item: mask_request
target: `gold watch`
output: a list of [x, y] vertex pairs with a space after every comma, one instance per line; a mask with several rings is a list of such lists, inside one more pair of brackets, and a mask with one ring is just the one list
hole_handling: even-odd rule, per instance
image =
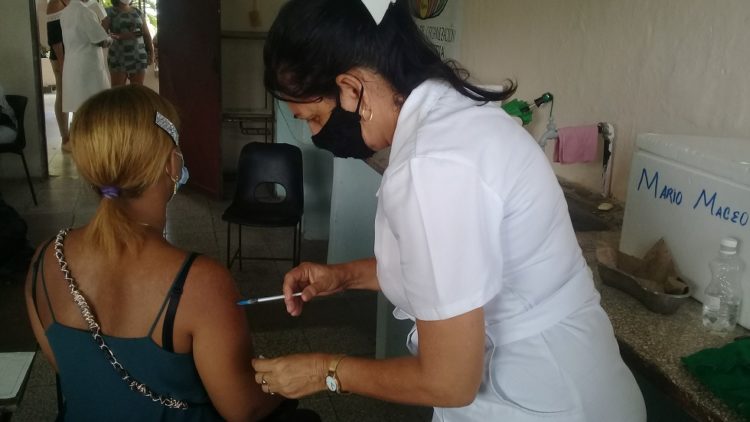
[[325, 382], [327, 387], [329, 391], [341, 394], [347, 393], [341, 387], [341, 383], [338, 377], [336, 372], [339, 364], [347, 355], [336, 355], [329, 365], [328, 373], [325, 378]]

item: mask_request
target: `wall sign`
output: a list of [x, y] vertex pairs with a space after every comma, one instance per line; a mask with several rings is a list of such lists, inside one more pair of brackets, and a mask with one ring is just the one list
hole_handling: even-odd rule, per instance
[[642, 167], [636, 191], [646, 191], [653, 195], [653, 199], [657, 201], [664, 201], [672, 205], [679, 207], [685, 206], [706, 216], [744, 227], [750, 222], [750, 212], [737, 206], [719, 195], [718, 191], [702, 187], [691, 185], [691, 190], [687, 191], [677, 186], [676, 181], [668, 181], [661, 178], [658, 170]]
[[418, 26], [422, 31], [438, 49], [443, 59], [459, 59], [459, 53], [461, 29], [462, 11], [462, 0], [409, 0], [410, 9]]

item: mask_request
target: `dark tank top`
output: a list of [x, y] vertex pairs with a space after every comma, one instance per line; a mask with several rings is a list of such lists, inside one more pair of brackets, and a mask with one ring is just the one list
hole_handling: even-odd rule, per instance
[[[49, 307], [52, 322], [46, 330], [46, 335], [57, 362], [64, 405], [62, 418], [57, 420], [84, 421], [217, 421], [222, 420], [212, 405], [195, 366], [192, 354], [176, 353], [172, 351], [172, 330], [175, 314], [186, 276], [196, 256], [194, 252], [186, 258], [148, 332], [141, 338], [124, 338], [104, 335], [105, 342], [111, 348], [117, 359], [132, 376], [159, 394], [188, 402], [190, 407], [185, 410], [170, 409], [130, 389], [120, 378], [94, 342], [89, 331], [63, 325], [57, 322], [50, 302], [43, 270], [39, 264], [44, 254], [43, 250], [34, 264], [32, 280], [32, 298], [36, 308], [36, 280], [40, 276]], [[154, 329], [166, 307], [167, 312], [164, 319], [162, 348], [151, 338]]]

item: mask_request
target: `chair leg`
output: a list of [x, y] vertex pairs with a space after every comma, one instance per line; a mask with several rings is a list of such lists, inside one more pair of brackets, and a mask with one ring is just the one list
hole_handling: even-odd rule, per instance
[[293, 252], [292, 258], [292, 262], [293, 266], [297, 266], [297, 226], [294, 226], [293, 231], [292, 253]]
[[231, 240], [231, 223], [227, 222], [227, 238], [226, 251], [227, 255], [226, 260], [226, 264], [228, 269], [231, 269], [231, 266], [232, 262], [230, 261], [231, 247], [230, 238]]
[[37, 200], [33, 186], [25, 157], [22, 151], [21, 153], [20, 153], [24, 168], [28, 184], [30, 188], [32, 196], [33, 201], [35, 206], [39, 206]]
[[58, 374], [55, 376], [56, 382], [56, 393], [58, 413], [57, 420], [62, 420], [62, 416], [64, 413], [64, 398], [62, 394], [61, 382]]
[[238, 226], [238, 243], [239, 245], [237, 253], [237, 257], [239, 261], [239, 269], [242, 270], [242, 260], [243, 262], [242, 255], [242, 226], [240, 223]]
[[302, 233], [302, 222], [300, 221], [298, 228], [298, 238], [297, 251], [298, 251], [297, 255], [297, 259], [298, 265], [301, 260], [301, 253]]
[[293, 266], [298, 266], [300, 262], [301, 256], [301, 221], [295, 227], [294, 235], [293, 254]]

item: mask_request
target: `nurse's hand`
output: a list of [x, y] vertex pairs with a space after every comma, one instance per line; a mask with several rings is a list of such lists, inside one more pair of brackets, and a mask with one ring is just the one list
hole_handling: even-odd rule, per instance
[[325, 377], [327, 373], [327, 366], [332, 357], [324, 354], [296, 354], [273, 359], [267, 358], [252, 359], [252, 365], [256, 372], [255, 380], [264, 392], [271, 394], [278, 394], [288, 398], [298, 398], [310, 395], [320, 391], [326, 390]]
[[[304, 262], [290, 271], [284, 276], [283, 289], [287, 311], [293, 316], [297, 316], [301, 314], [304, 302], [311, 301], [314, 297], [329, 295], [344, 290], [345, 287], [339, 277], [339, 272], [334, 270], [333, 266], [317, 264], [309, 262]], [[302, 292], [301, 297], [292, 297], [292, 293]]]

